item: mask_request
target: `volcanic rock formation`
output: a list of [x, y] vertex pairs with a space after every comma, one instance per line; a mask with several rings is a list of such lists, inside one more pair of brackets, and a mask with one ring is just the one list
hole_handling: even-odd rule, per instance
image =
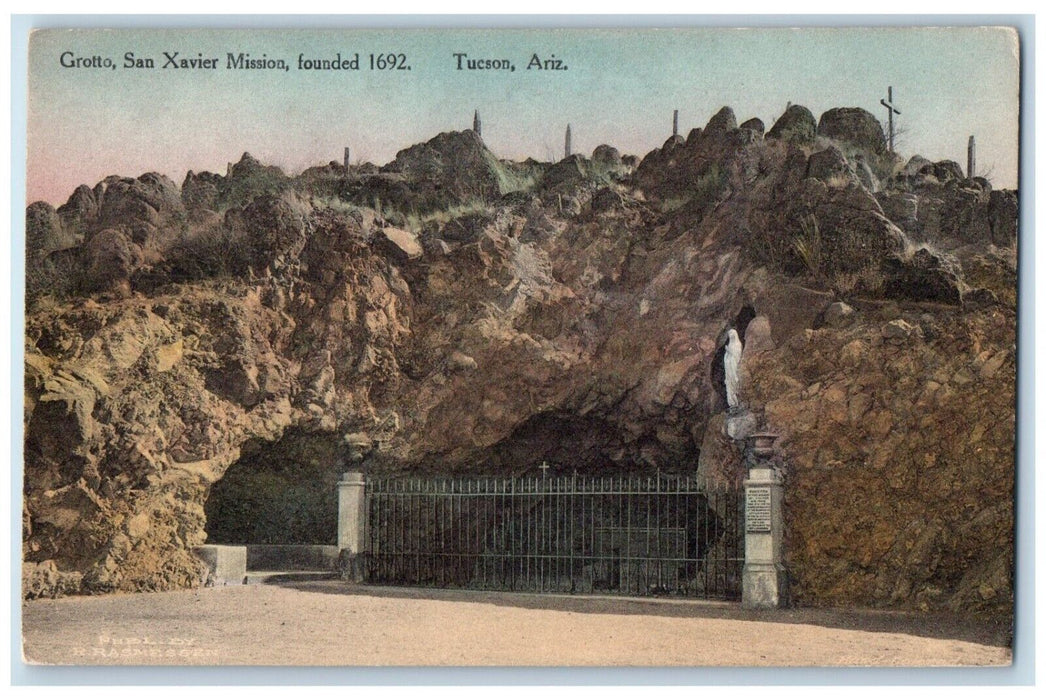
[[[30, 205], [25, 356], [24, 595], [150, 590], [197, 585], [202, 574], [189, 548], [206, 540], [223, 474], [256, 494], [300, 498], [303, 523], [325, 522], [337, 474], [522, 473], [539, 461], [576, 471], [698, 471], [706, 480], [737, 482], [744, 472], [738, 445], [723, 434], [725, 408], [709, 377], [717, 337], [746, 306], [753, 314], [742, 359], [742, 400], [763, 426], [781, 433], [787, 486], [789, 564], [798, 603], [1009, 609], [1012, 599], [1015, 346], [1016, 196], [928, 162], [913, 170], [881, 150], [868, 116], [831, 112], [818, 124], [804, 107], [792, 106], [764, 138], [762, 121], [738, 122], [727, 107], [686, 139], [674, 138], [636, 162], [608, 146], [553, 164], [499, 161], [474, 132], [448, 133], [403, 151], [385, 168], [322, 166], [293, 179], [246, 156], [225, 175], [189, 173], [179, 191], [166, 177], [114, 178], [77, 190], [63, 208]], [[290, 489], [294, 461], [318, 497]], [[872, 192], [859, 160], [879, 184]]]

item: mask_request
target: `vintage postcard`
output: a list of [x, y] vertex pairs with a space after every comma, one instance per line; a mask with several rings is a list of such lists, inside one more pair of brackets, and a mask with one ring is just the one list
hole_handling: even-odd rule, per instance
[[357, 29], [326, 29], [38, 29], [28, 39], [21, 635], [26, 663], [48, 665], [602, 666], [1009, 666], [1014, 638], [1015, 428], [1021, 35], [1013, 27]]

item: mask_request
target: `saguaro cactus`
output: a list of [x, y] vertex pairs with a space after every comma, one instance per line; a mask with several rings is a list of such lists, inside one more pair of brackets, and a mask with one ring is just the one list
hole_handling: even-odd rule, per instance
[[975, 177], [976, 171], [976, 156], [975, 151], [976, 149], [975, 138], [972, 134], [968, 139], [967, 168], [967, 178], [971, 178]]

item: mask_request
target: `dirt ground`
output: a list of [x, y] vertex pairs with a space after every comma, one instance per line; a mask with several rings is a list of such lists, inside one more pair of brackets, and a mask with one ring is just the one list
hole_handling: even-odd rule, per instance
[[338, 581], [310, 581], [158, 593], [26, 601], [23, 605], [23, 649], [26, 662], [50, 664], [127, 665], [202, 664], [274, 665], [415, 666], [936, 666], [1003, 665], [1011, 663], [1009, 629], [951, 617], [862, 611], [820, 610], [745, 611], [733, 603], [360, 587]]

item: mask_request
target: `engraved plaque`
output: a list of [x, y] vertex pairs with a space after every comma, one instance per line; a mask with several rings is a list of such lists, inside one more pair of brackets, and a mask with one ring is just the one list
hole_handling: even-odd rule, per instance
[[770, 487], [751, 487], [746, 490], [745, 505], [745, 512], [746, 532], [758, 533], [771, 532], [771, 492]]

